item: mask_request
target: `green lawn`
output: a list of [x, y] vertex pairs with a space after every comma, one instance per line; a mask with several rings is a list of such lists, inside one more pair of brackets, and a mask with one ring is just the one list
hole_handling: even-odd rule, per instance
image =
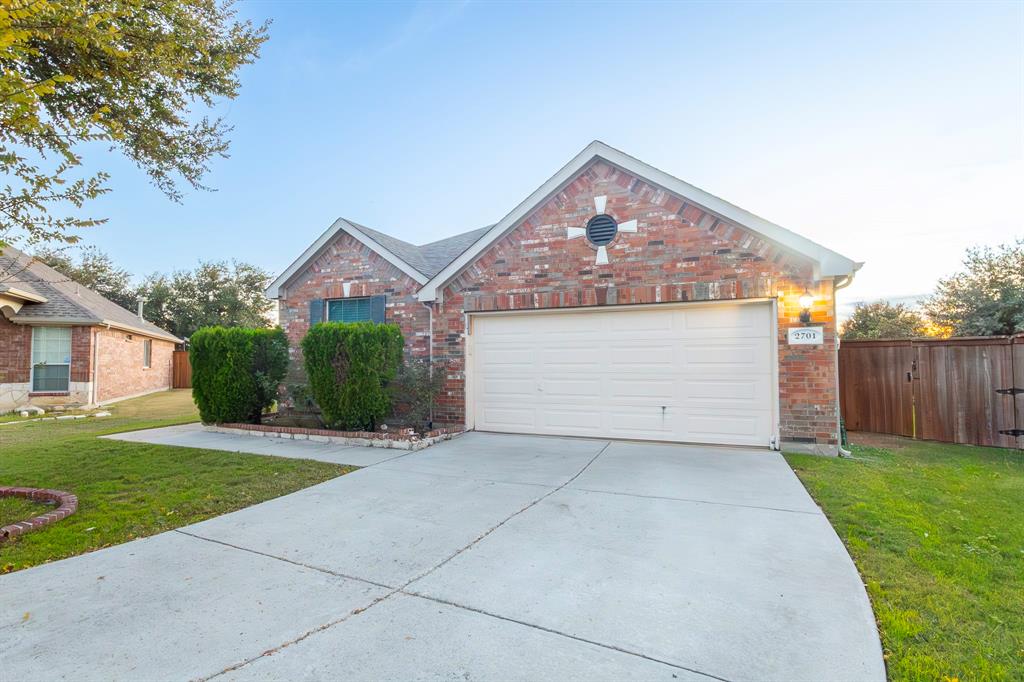
[[[142, 444], [100, 439], [97, 435], [198, 421], [198, 416], [188, 390], [159, 393], [110, 406], [112, 417], [25, 423], [0, 427], [0, 484], [60, 489], [75, 493], [80, 501], [77, 513], [46, 528], [26, 534], [0, 546], [0, 572], [7, 572], [70, 556], [179, 527], [257, 503], [348, 473], [354, 468], [311, 461]], [[0, 519], [30, 509], [18, 502], [4, 500]]]
[[890, 680], [1024, 680], [1024, 452], [1018, 451], [922, 442], [890, 438], [884, 447], [853, 447], [855, 460], [787, 454], [787, 459], [847, 546], [866, 583], [880, 629]]

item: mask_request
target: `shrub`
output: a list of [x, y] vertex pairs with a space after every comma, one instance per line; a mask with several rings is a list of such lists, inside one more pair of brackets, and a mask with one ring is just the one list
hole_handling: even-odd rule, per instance
[[328, 322], [314, 325], [302, 342], [306, 372], [313, 397], [320, 408], [325, 424], [330, 428], [340, 428], [348, 430], [374, 430], [381, 419], [389, 413], [391, 401], [387, 386], [395, 377], [402, 355], [404, 340], [397, 326], [369, 322], [343, 323]]
[[262, 412], [274, 403], [279, 386], [285, 375], [288, 363], [288, 343], [281, 328], [267, 329], [208, 327], [196, 331], [190, 339], [190, 358], [192, 369], [193, 397], [199, 409], [203, 423], [260, 422]]
[[431, 427], [434, 401], [443, 388], [445, 372], [440, 370], [432, 372], [430, 362], [423, 359], [410, 359], [402, 364], [395, 379], [389, 386], [394, 407], [392, 417], [407, 425], [422, 428]]

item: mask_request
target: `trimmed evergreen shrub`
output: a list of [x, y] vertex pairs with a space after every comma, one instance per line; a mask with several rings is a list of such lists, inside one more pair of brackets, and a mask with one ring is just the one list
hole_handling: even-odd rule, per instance
[[403, 338], [398, 326], [368, 322], [346, 323], [327, 322], [314, 325], [302, 341], [305, 367], [311, 393], [321, 411], [324, 422], [330, 428], [372, 431], [389, 412], [391, 402], [387, 386], [394, 378], [402, 359]]
[[287, 339], [282, 328], [267, 329], [208, 327], [196, 331], [190, 339], [190, 358], [192, 369], [193, 397], [204, 423], [224, 423], [237, 422], [260, 423], [262, 412], [274, 403], [279, 386], [285, 375], [288, 363], [288, 348]]

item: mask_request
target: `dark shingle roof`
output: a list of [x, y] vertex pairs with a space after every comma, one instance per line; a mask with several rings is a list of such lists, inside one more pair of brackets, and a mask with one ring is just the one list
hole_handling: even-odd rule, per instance
[[83, 324], [107, 324], [129, 327], [139, 332], [170, 340], [181, 341], [171, 334], [107, 299], [98, 293], [71, 280], [54, 269], [10, 246], [4, 246], [0, 252], [0, 292], [13, 289], [40, 296], [48, 300], [42, 303], [28, 302], [11, 319], [14, 323], [35, 320]]
[[423, 245], [417, 246], [351, 221], [347, 221], [392, 253], [429, 278], [434, 276], [461, 254], [488, 231], [492, 226], [483, 227]]

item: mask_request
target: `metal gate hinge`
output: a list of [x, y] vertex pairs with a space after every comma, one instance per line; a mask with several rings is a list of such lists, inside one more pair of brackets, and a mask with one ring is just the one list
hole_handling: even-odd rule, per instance
[[998, 432], [1003, 435], [1008, 435], [1012, 437], [1017, 437], [1024, 436], [1024, 429], [1013, 428], [1015, 429], [1011, 429], [1001, 430]]
[[997, 394], [1014, 396], [1020, 394], [1024, 394], [1024, 388], [1016, 387], [1010, 387], [1012, 388], [994, 389]]

